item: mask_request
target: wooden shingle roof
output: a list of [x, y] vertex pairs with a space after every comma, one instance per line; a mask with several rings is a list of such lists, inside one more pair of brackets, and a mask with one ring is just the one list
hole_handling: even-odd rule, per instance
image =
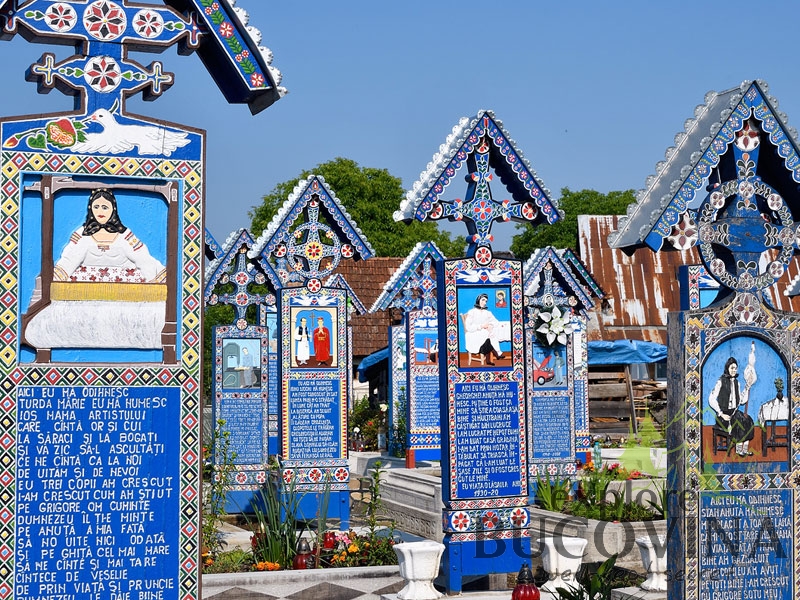
[[[403, 262], [405, 258], [387, 257], [373, 257], [368, 260], [356, 261], [343, 261], [335, 272], [343, 276], [365, 306], [372, 306], [383, 290], [383, 287]], [[388, 329], [392, 322], [391, 311], [379, 311], [362, 315], [353, 314], [350, 320], [353, 331], [353, 344], [352, 353], [355, 365], [364, 357], [388, 345]]]

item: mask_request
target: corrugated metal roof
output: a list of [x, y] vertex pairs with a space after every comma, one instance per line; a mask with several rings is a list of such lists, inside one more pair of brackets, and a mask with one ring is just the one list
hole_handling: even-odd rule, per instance
[[[578, 217], [579, 256], [607, 295], [590, 317], [588, 336], [590, 340], [638, 339], [666, 344], [666, 325], [668, 312], [680, 311], [680, 289], [677, 269], [683, 265], [702, 264], [695, 246], [685, 251], [664, 251], [654, 252], [648, 247], [641, 247], [628, 254], [619, 249], [610, 247], [606, 242], [608, 235], [618, 227], [620, 216], [592, 216], [582, 215]], [[781, 280], [765, 292], [776, 309], [786, 311], [800, 311], [800, 298], [788, 298], [783, 293], [792, 279], [800, 274], [796, 259]]]

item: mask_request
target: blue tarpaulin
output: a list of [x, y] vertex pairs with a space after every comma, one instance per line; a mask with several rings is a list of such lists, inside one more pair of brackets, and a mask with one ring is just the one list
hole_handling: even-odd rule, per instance
[[[653, 363], [666, 360], [667, 354], [667, 346], [658, 343], [635, 340], [618, 340], [614, 341], [594, 341], [588, 342], [588, 365], [610, 365], [621, 364]], [[388, 361], [389, 351], [388, 347], [368, 355], [362, 360], [357, 369], [359, 382], [368, 382], [367, 371], [373, 367], [378, 367], [382, 361]], [[379, 368], [386, 368], [381, 365]]]
[[603, 341], [588, 341], [588, 365], [617, 365], [660, 362], [667, 359], [667, 347], [659, 343], [625, 339], [627, 340]]
[[389, 355], [389, 351], [388, 347], [371, 354], [365, 357], [360, 363], [357, 369], [358, 377], [359, 382], [363, 383], [368, 381], [367, 372], [369, 368], [377, 365], [382, 361], [388, 361]]

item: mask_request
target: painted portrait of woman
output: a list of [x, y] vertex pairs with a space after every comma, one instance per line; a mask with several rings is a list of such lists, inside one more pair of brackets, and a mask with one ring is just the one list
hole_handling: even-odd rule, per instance
[[151, 256], [146, 246], [122, 222], [118, 213], [116, 197], [110, 189], [101, 188], [93, 191], [89, 197], [84, 223], [73, 232], [68, 243], [54, 267], [54, 281], [128, 282], [133, 283], [164, 282], [165, 268], [158, 260]]

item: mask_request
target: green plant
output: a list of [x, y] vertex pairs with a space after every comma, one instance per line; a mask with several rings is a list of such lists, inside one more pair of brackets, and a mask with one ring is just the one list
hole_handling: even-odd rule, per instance
[[607, 489], [611, 481], [617, 480], [618, 476], [619, 465], [610, 465], [606, 466], [599, 466], [597, 469], [589, 467], [585, 467], [579, 477], [579, 491], [583, 499], [590, 505], [598, 505], [605, 502]]
[[361, 534], [351, 531], [337, 533], [335, 537], [335, 548], [323, 557], [322, 563], [333, 567], [356, 566], [376, 566], [397, 564], [397, 557], [393, 550], [394, 542], [394, 523], [390, 522], [387, 528], [381, 524], [380, 513], [382, 507], [381, 488], [385, 472], [381, 462], [377, 461], [371, 471], [371, 477], [368, 489], [369, 501], [368, 499], [365, 515], [366, 532]]
[[622, 494], [615, 492], [613, 502], [589, 503], [582, 499], [567, 503], [562, 512], [573, 516], [604, 521], [618, 521], [623, 522], [652, 520], [656, 517], [651, 510], [635, 502], [624, 502]]
[[624, 498], [624, 494], [618, 491], [612, 492], [613, 500], [607, 504], [611, 514], [613, 516], [613, 520], [622, 521], [625, 513], [626, 504]]
[[349, 424], [351, 435], [360, 438], [364, 445], [364, 450], [376, 450], [378, 445], [377, 440], [378, 429], [382, 421], [382, 415], [379, 408], [372, 407], [368, 396], [365, 395], [360, 399], [354, 402], [353, 407], [349, 415]]
[[253, 560], [253, 555], [249, 552], [239, 548], [228, 551], [220, 552], [215, 559], [208, 564], [204, 566], [203, 573], [228, 573], [248, 571], [252, 568]]
[[385, 473], [381, 461], [376, 461], [371, 471], [371, 479], [368, 490], [369, 498], [366, 509], [366, 524], [368, 531], [369, 544], [367, 550], [366, 565], [372, 566], [379, 565], [396, 564], [397, 558], [392, 548], [393, 544], [394, 522], [390, 522], [388, 528], [383, 533], [379, 531], [379, 514], [382, 508], [381, 488]]
[[201, 533], [204, 563], [213, 563], [225, 545], [219, 530], [222, 519], [226, 513], [225, 509], [230, 477], [235, 468], [236, 453], [231, 450], [230, 432], [225, 429], [225, 420], [219, 419], [216, 423], [212, 436], [209, 453], [209, 446], [204, 447], [205, 458], [211, 458], [204, 465], [204, 474], [207, 470], [208, 479], [203, 483], [203, 515]]
[[557, 587], [556, 592], [561, 600], [610, 600], [614, 582], [614, 566], [618, 555], [614, 554], [604, 562], [594, 571], [587, 569], [579, 571], [576, 580], [579, 587], [571, 586], [567, 588]]
[[667, 508], [668, 492], [665, 484], [659, 484], [655, 484], [657, 495], [657, 499], [654, 501], [648, 499], [647, 502], [652, 508], [655, 513], [659, 515], [660, 518], [665, 519], [667, 518]]
[[569, 478], [561, 479], [557, 477], [551, 480], [549, 476], [543, 478], [537, 474], [536, 497], [537, 501], [543, 509], [550, 511], [561, 512], [568, 498], [572, 483]]
[[251, 503], [256, 521], [251, 541], [254, 558], [257, 563], [266, 562], [279, 564], [283, 569], [289, 568], [296, 553], [297, 544], [304, 530], [304, 524], [298, 518], [301, 495], [297, 492], [294, 477], [286, 487], [277, 472], [273, 472], [268, 480], [261, 488], [257, 496]]

